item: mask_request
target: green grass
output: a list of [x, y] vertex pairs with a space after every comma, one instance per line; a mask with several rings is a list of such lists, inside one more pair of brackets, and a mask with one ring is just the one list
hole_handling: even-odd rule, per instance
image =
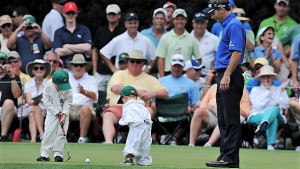
[[[85, 144], [69, 143], [71, 160], [63, 163], [57, 163], [53, 162], [53, 158], [51, 155], [51, 162], [36, 162], [36, 159], [39, 155], [40, 143], [26, 143], [23, 142], [19, 143], [0, 143], [0, 168], [11, 169], [68, 169], [82, 168], [97, 169], [101, 168], [105, 169], [126, 168], [141, 168], [141, 166], [120, 166], [119, 163], [123, 158], [122, 149], [123, 151], [124, 145], [122, 144], [117, 144], [111, 145], [92, 143]], [[215, 160], [219, 153], [219, 148], [190, 147], [186, 146], [171, 146], [155, 145], [151, 147], [151, 154], [153, 158], [153, 165], [145, 168], [165, 169], [170, 168], [207, 168], [204, 162]], [[243, 169], [295, 169], [300, 168], [300, 153], [290, 150], [289, 151], [283, 150], [270, 151], [255, 149], [240, 149], [240, 167]], [[91, 161], [88, 165], [85, 161], [88, 157]]]

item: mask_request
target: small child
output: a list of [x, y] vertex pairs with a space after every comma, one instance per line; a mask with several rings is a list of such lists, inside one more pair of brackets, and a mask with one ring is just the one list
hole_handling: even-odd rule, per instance
[[70, 86], [68, 73], [62, 69], [56, 70], [52, 77], [52, 80], [46, 83], [43, 93], [43, 102], [47, 110], [47, 113], [45, 123], [45, 127], [44, 138], [41, 145], [41, 156], [36, 161], [50, 161], [50, 148], [54, 147], [53, 148], [55, 162], [63, 162], [63, 152], [65, 140], [63, 133], [62, 134], [61, 124], [64, 125], [64, 130], [67, 131], [69, 123], [69, 108], [72, 102], [72, 91]]
[[134, 87], [130, 86], [125, 86], [120, 92], [120, 98], [118, 102], [120, 104], [124, 103], [122, 110], [122, 117], [118, 123], [123, 126], [128, 124], [129, 130], [128, 136], [127, 138], [125, 147], [123, 152], [126, 157], [120, 164], [123, 165], [134, 165], [133, 159], [135, 156], [137, 165], [141, 165], [148, 166], [152, 164], [152, 159], [150, 155], [150, 148], [152, 141], [151, 136], [151, 132], [152, 124], [150, 112], [146, 109], [144, 101], [140, 100], [136, 100], [138, 95], [137, 91]]

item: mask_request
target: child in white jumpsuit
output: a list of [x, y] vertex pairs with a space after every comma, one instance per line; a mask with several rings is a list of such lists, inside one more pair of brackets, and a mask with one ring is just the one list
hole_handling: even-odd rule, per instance
[[[63, 162], [63, 152], [65, 140], [62, 130], [60, 125], [63, 124], [65, 130], [67, 133], [69, 122], [69, 108], [72, 102], [72, 91], [70, 86], [68, 73], [64, 70], [56, 70], [52, 77], [50, 81], [46, 83], [43, 93], [43, 102], [47, 110], [47, 113], [45, 123], [45, 129], [44, 138], [41, 145], [41, 156], [36, 161], [50, 161], [50, 148], [54, 147], [53, 148], [55, 162]], [[61, 119], [59, 120], [58, 116], [61, 116]]]
[[150, 112], [146, 109], [144, 101], [140, 100], [136, 100], [138, 95], [137, 91], [134, 87], [130, 86], [125, 86], [120, 92], [121, 96], [118, 103], [124, 103], [122, 110], [122, 117], [119, 121], [119, 125], [128, 125], [129, 129], [128, 137], [127, 138], [125, 147], [123, 152], [126, 157], [120, 164], [123, 165], [133, 165], [133, 159], [135, 156], [137, 165], [145, 165], [147, 166], [152, 164], [152, 159], [150, 155], [150, 148], [152, 141], [151, 136], [151, 132], [152, 124]]

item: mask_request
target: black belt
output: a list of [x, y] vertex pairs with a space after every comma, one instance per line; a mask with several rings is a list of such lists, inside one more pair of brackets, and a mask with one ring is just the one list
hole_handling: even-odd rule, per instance
[[[218, 69], [214, 69], [219, 73], [226, 71], [227, 68], [222, 68]], [[240, 65], [238, 65], [237, 68], [240, 68]]]

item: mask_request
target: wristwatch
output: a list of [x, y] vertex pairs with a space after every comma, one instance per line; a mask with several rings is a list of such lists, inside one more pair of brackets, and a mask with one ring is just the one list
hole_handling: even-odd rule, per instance
[[147, 69], [151, 70], [152, 66], [150, 64], [149, 66], [148, 64]]

